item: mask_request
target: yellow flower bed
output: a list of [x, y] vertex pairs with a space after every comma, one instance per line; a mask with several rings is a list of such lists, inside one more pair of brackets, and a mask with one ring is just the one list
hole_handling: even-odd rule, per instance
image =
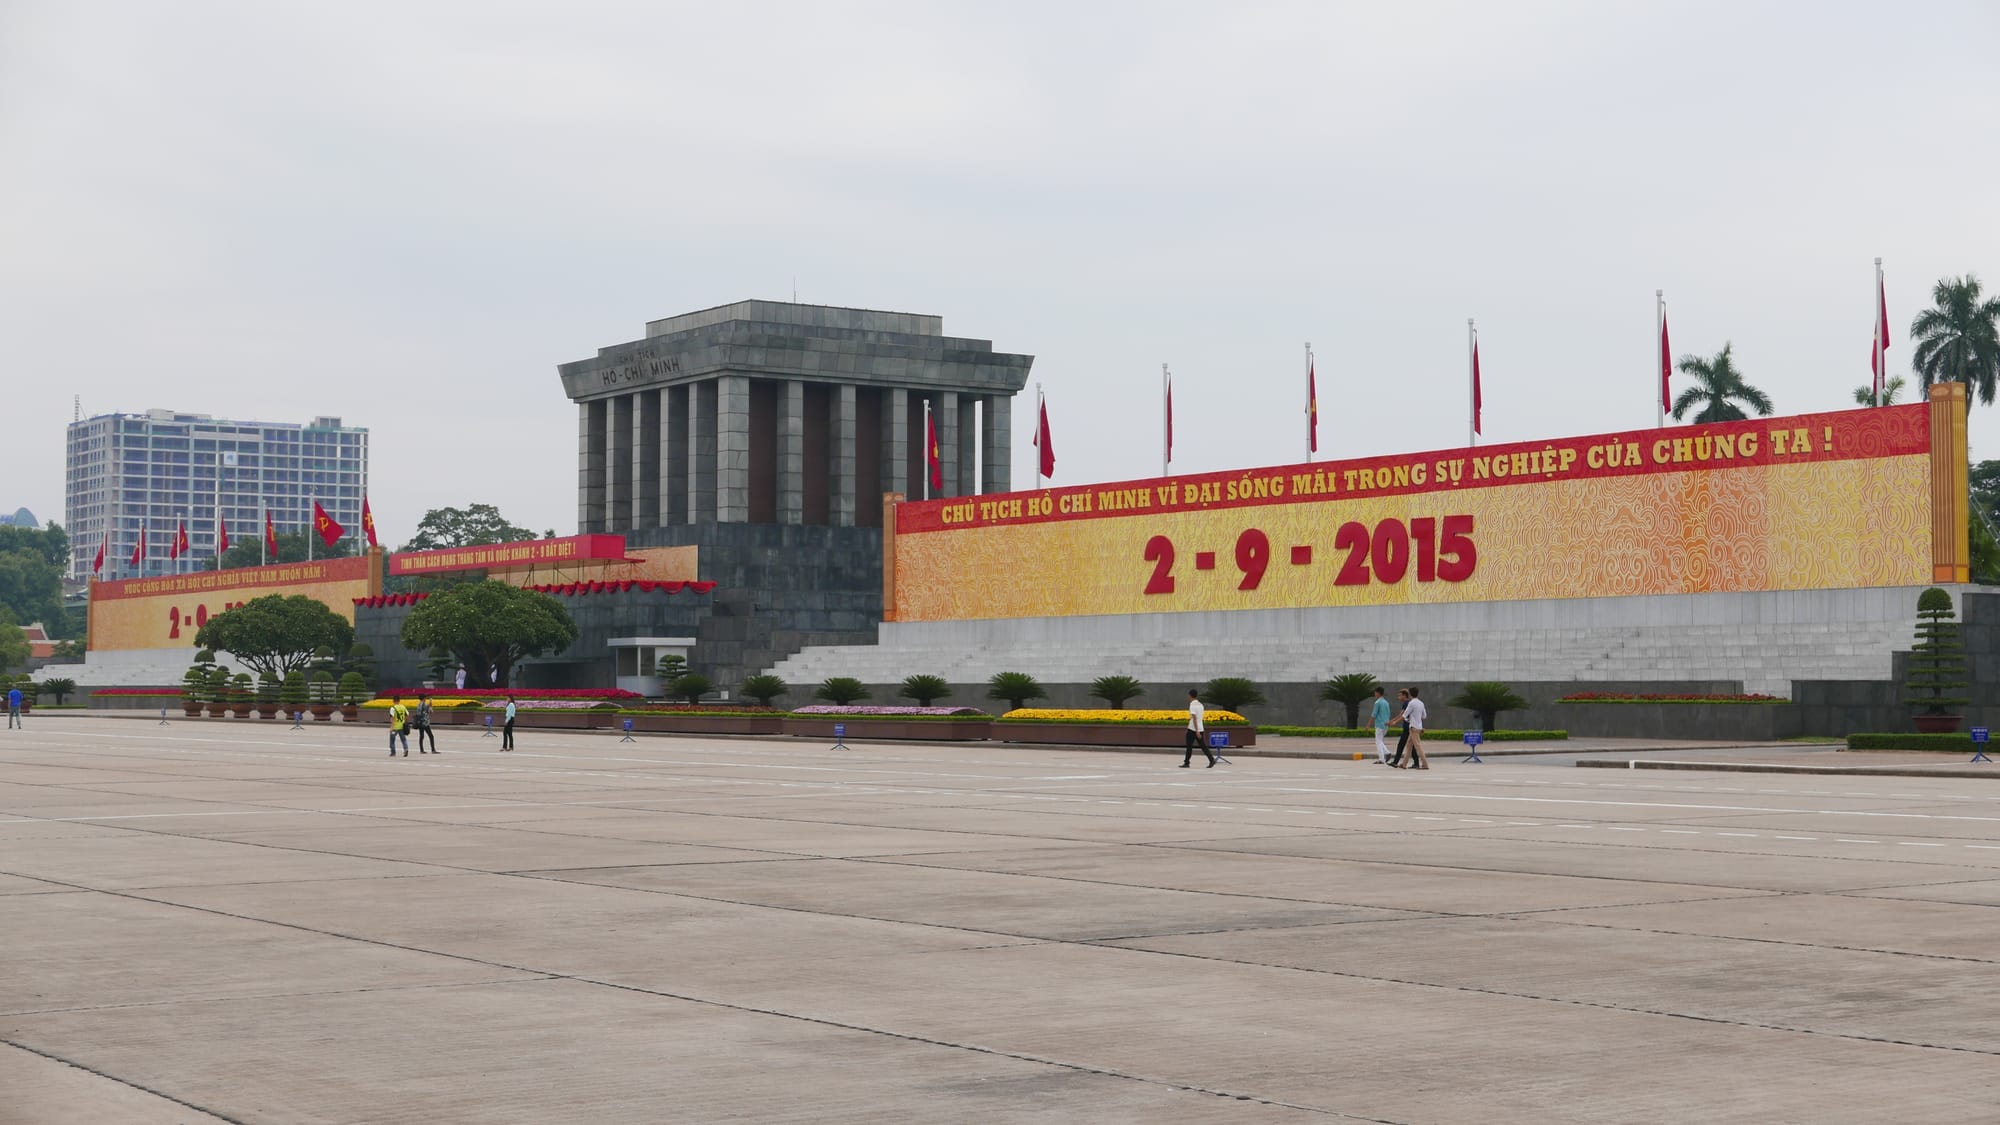
[[[457, 697], [432, 696], [430, 701], [434, 710], [448, 708], [471, 702], [475, 703], [483, 701]], [[361, 704], [361, 708], [388, 709], [393, 701], [388, 698], [377, 698]], [[414, 713], [418, 700], [416, 696], [407, 696], [402, 698], [406, 707]]]
[[[1188, 716], [1186, 710], [1148, 709], [1094, 709], [1023, 708], [1010, 711], [999, 717], [1003, 720], [1047, 722], [1143, 723], [1185, 722]], [[1207, 723], [1247, 723], [1248, 719], [1235, 712], [1209, 708], [1205, 714]]]

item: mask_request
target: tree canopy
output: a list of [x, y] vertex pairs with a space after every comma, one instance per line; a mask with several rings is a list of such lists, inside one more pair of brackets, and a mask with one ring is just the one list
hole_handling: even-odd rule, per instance
[[431, 509], [421, 519], [413, 536], [400, 549], [407, 551], [418, 551], [522, 541], [537, 538], [533, 530], [513, 524], [504, 518], [495, 505], [475, 503], [462, 508], [450, 507]]
[[353, 627], [319, 600], [299, 595], [267, 595], [211, 617], [197, 632], [194, 644], [204, 649], [228, 651], [249, 668], [281, 680], [288, 671], [309, 665], [321, 646], [344, 652], [353, 640]]
[[0, 672], [24, 665], [30, 656], [31, 649], [25, 633], [4, 606], [0, 606]]
[[1961, 278], [1942, 278], [1933, 289], [1934, 306], [1919, 313], [1911, 324], [1910, 335], [1915, 344], [1911, 364], [1926, 389], [1937, 382], [1965, 381], [1969, 399], [1975, 395], [1980, 403], [1993, 404], [2000, 379], [2000, 296], [1986, 297], [1976, 276], [1968, 274]]
[[1678, 369], [1696, 381], [1676, 397], [1671, 412], [1673, 419], [1682, 420], [1688, 410], [1701, 407], [1691, 420], [1696, 424], [1746, 420], [1748, 416], [1738, 402], [1745, 404], [1761, 416], [1768, 416], [1774, 411], [1771, 401], [1762, 391], [1746, 383], [1734, 365], [1732, 355], [1733, 343], [1726, 342], [1722, 350], [1713, 357], [1686, 355], [1679, 361]]
[[72, 634], [63, 603], [62, 579], [69, 560], [68, 536], [58, 523], [39, 529], [0, 525], [0, 606], [11, 612], [15, 624], [43, 623], [52, 638]]
[[[278, 556], [267, 561], [273, 564], [307, 561], [309, 556], [314, 559], [326, 559], [352, 557], [358, 553], [358, 544], [364, 541], [358, 529], [351, 529], [330, 548], [307, 528], [277, 534]], [[264, 565], [262, 526], [258, 525], [247, 529], [230, 528], [232, 545], [222, 556], [220, 565], [223, 570]]]
[[420, 652], [441, 649], [451, 654], [467, 668], [467, 686], [505, 688], [510, 682], [513, 665], [524, 658], [561, 651], [575, 642], [579, 631], [561, 602], [547, 595], [490, 580], [465, 583], [434, 593], [416, 605], [404, 623], [400, 637], [405, 647]]

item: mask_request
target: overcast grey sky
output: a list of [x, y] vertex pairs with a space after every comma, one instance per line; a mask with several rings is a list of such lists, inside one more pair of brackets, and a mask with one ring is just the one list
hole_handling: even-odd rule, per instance
[[[0, 508], [62, 518], [63, 433], [77, 393], [87, 414], [155, 407], [290, 422], [330, 413], [373, 430], [372, 501], [386, 541], [400, 543], [428, 507], [490, 501], [518, 523], [574, 531], [575, 422], [554, 365], [641, 335], [645, 320], [757, 296], [940, 314], [949, 332], [1038, 356], [1064, 484], [1158, 474], [1160, 363], [1175, 370], [1176, 473], [1303, 460], [1303, 342], [1318, 351], [1322, 458], [1457, 446], [1465, 440], [1465, 319], [1479, 321], [1489, 442], [1651, 426], [1654, 289], [1666, 289], [1676, 352], [1713, 352], [1732, 339], [1740, 369], [1786, 413], [1845, 407], [1867, 378], [1874, 256], [1886, 259], [1894, 373], [1909, 371], [1908, 324], [1939, 277], [1972, 271], [2000, 290], [1998, 4], [1964, 3], [1268, 3], [1196, 4], [134, 3], [0, 2]], [[1031, 425], [1016, 424], [1015, 481], [1032, 479]], [[1993, 408], [1973, 409], [1974, 452], [1995, 448]]]

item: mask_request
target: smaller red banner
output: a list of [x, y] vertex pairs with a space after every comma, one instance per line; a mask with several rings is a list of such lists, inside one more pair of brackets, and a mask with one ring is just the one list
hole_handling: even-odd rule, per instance
[[590, 534], [557, 538], [416, 552], [404, 552], [391, 555], [389, 573], [396, 576], [445, 573], [454, 571], [512, 569], [590, 561], [616, 562], [625, 560], [626, 549], [624, 536], [612, 534]]

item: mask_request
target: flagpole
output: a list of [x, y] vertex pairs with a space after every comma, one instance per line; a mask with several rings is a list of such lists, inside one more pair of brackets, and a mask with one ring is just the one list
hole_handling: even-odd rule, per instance
[[924, 443], [922, 499], [926, 501], [930, 498], [932, 421], [930, 400], [927, 396], [924, 400], [924, 416], [925, 422]]
[[1656, 289], [1656, 323], [1655, 346], [1657, 362], [1660, 369], [1661, 384], [1656, 405], [1656, 428], [1663, 428], [1665, 423], [1666, 396], [1667, 388], [1665, 380], [1669, 360], [1665, 352], [1665, 319], [1663, 289]]
[[318, 501], [315, 494], [310, 500], [311, 505], [306, 513], [310, 532], [306, 537], [308, 548], [308, 561], [310, 562], [314, 560], [313, 541], [318, 533], [316, 514]]
[[1042, 476], [1040, 466], [1042, 462], [1042, 455], [1040, 451], [1041, 434], [1040, 421], [1044, 407], [1042, 383], [1038, 381], [1036, 385], [1037, 401], [1036, 430], [1037, 437], [1035, 443], [1037, 450], [1035, 469], [1035, 490], [1042, 489]]
[[1162, 478], [1170, 474], [1172, 438], [1171, 389], [1169, 366], [1162, 362], [1163, 410], [1163, 443]]
[[1476, 331], [1473, 318], [1468, 318], [1468, 382], [1469, 386], [1468, 447], [1477, 445], [1477, 401], [1478, 395], [1476, 361]]
[[1878, 294], [1877, 309], [1872, 330], [1874, 355], [1873, 376], [1874, 406], [1879, 408], [1882, 404], [1883, 391], [1886, 380], [1886, 361], [1882, 329], [1885, 301], [1884, 282], [1881, 257], [1874, 259]]

